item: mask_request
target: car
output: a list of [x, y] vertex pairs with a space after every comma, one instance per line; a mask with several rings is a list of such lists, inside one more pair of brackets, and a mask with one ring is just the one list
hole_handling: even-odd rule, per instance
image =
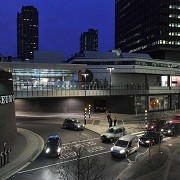
[[180, 114], [173, 114], [171, 118], [170, 122], [175, 123], [180, 123]]
[[84, 130], [84, 124], [81, 124], [80, 121], [74, 118], [66, 118], [63, 123], [63, 128], [77, 130]]
[[163, 139], [163, 136], [161, 132], [151, 131], [146, 131], [148, 132], [144, 132], [146, 133], [142, 135], [139, 139], [139, 144], [142, 146], [146, 146], [150, 147], [148, 146], [153, 146], [153, 145], [161, 143]]
[[123, 136], [117, 140], [113, 146], [112, 148], [111, 146], [111, 155], [114, 156], [122, 157], [126, 158], [126, 157], [134, 152], [136, 152], [139, 147], [139, 139], [137, 135], [127, 135]]
[[125, 128], [121, 126], [113, 126], [109, 128], [105, 133], [101, 134], [101, 140], [104, 142], [113, 142], [119, 138], [127, 134], [127, 132]]
[[166, 126], [160, 131], [164, 134], [162, 135], [169, 136], [173, 136], [179, 134], [180, 130], [180, 124], [178, 123], [170, 123], [166, 124]]
[[59, 156], [61, 152], [62, 148], [61, 150], [62, 143], [61, 138], [58, 134], [51, 134], [53, 135], [49, 135], [48, 138], [46, 145], [45, 150], [46, 155], [51, 156]]
[[146, 126], [146, 130], [149, 131], [161, 131], [162, 128], [166, 125], [166, 121], [164, 120], [151, 120]]

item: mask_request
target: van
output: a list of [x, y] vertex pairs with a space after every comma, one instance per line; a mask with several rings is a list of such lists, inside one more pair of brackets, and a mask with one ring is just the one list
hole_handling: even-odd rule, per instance
[[126, 157], [134, 152], [136, 152], [139, 147], [139, 140], [138, 136], [134, 135], [126, 135], [124, 136], [123, 136], [116, 141], [111, 149], [111, 155], [114, 156]]

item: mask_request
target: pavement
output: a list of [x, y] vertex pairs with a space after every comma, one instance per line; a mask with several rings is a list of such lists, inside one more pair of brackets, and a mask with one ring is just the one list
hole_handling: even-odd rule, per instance
[[[172, 151], [171, 147], [167, 148], [162, 143], [160, 151], [157, 146], [151, 149], [151, 157], [149, 151], [139, 155], [133, 162], [130, 162], [128, 167], [118, 176], [116, 180], [157, 180], [179, 180], [180, 178], [179, 172], [180, 168], [180, 139], [179, 139], [176, 150]], [[17, 131], [17, 141], [10, 154], [9, 161], [6, 165], [0, 168], [0, 180], [5, 180], [12, 176], [21, 170], [37, 158], [42, 151], [44, 147], [44, 142], [42, 138], [38, 135], [26, 129], [18, 128]], [[111, 114], [111, 118], [117, 117], [118, 121], [117, 124], [124, 126], [129, 134], [138, 134], [143, 132], [143, 121], [144, 115], [142, 114], [131, 115], [123, 114]], [[86, 128], [99, 134], [103, 133], [108, 129], [107, 114], [105, 113], [95, 113], [91, 114], [91, 118], [87, 117], [86, 123]], [[40, 118], [45, 117], [47, 118], [52, 117], [56, 118], [62, 117], [66, 117], [67, 114], [58, 113], [54, 114], [44, 113], [31, 113], [17, 112], [16, 115], [18, 117], [38, 117]], [[84, 121], [84, 116], [81, 114], [68, 113], [68, 116], [72, 116], [77, 118], [81, 121]], [[167, 113], [167, 118], [175, 112], [171, 111]]]

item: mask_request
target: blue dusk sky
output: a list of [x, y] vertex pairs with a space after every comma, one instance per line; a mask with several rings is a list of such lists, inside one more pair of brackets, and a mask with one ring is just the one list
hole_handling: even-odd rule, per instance
[[115, 4], [114, 0], [0, 0], [1, 9], [0, 12], [0, 53], [5, 56], [9, 55], [13, 56], [17, 56], [17, 12], [21, 12], [22, 6], [27, 6], [31, 5], [37, 8], [39, 13], [39, 50], [46, 51], [58, 51], [63, 52], [66, 58], [70, 56], [79, 51], [80, 41], [80, 37], [81, 33], [86, 32], [91, 28], [98, 30], [99, 38], [99, 51], [104, 52], [114, 48], [114, 44], [115, 12]]

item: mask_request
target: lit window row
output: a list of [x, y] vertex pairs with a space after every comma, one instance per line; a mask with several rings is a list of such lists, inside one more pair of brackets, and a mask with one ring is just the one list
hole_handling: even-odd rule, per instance
[[168, 27], [180, 27], [180, 23], [172, 23], [168, 25], [170, 26]]
[[143, 45], [145, 46], [141, 46], [137, 48], [133, 49], [128, 52], [132, 53], [140, 50], [147, 48], [147, 45]]
[[180, 36], [180, 32], [169, 32], [169, 36]]
[[169, 17], [172, 18], [180, 18], [180, 15], [174, 14], [170, 14]]
[[180, 6], [174, 5], [170, 5], [169, 8], [172, 9], [180, 9]]
[[180, 41], [168, 41], [164, 40], [160, 40], [159, 39], [158, 44], [167, 44], [172, 45], [170, 44], [176, 45], [180, 45]]

